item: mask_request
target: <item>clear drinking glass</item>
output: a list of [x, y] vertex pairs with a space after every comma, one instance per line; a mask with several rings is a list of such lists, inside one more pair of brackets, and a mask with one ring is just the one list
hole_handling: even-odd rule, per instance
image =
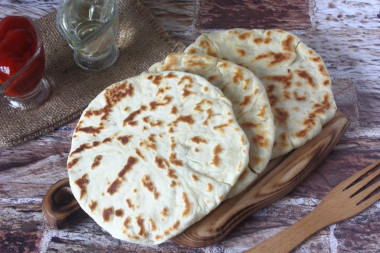
[[25, 64], [22, 68], [4, 83], [0, 83], [0, 94], [3, 94], [11, 107], [22, 110], [28, 110], [34, 108], [38, 105], [42, 104], [48, 97], [50, 92], [50, 86], [46, 79], [43, 78], [45, 66], [45, 56], [42, 37], [38, 28], [31, 19], [24, 17], [32, 26], [36, 35], [37, 45], [36, 50], [33, 55]]
[[86, 70], [97, 71], [110, 67], [117, 59], [119, 54], [119, 50], [116, 43], [116, 39], [119, 27], [118, 4], [118, 0], [64, 0], [58, 9], [57, 18], [57, 24], [61, 32], [74, 52], [74, 59], [77, 65]]

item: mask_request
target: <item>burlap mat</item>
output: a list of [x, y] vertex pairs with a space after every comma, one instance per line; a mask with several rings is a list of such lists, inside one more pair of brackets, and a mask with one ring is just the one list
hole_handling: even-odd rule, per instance
[[4, 98], [0, 97], [0, 146], [14, 145], [45, 134], [79, 116], [93, 98], [105, 88], [115, 82], [137, 75], [146, 70], [154, 63], [163, 60], [165, 56], [174, 51], [181, 51], [185, 46], [171, 39], [167, 33], [148, 10], [137, 0], [119, 0], [120, 26], [118, 44], [120, 51], [119, 59], [112, 67], [100, 72], [87, 72], [78, 67], [73, 60], [73, 52], [59, 32], [56, 23], [56, 12], [43, 17], [36, 22], [43, 35], [46, 57], [45, 77], [51, 85], [51, 95], [48, 101], [38, 108], [27, 111], [19, 111], [7, 106]]

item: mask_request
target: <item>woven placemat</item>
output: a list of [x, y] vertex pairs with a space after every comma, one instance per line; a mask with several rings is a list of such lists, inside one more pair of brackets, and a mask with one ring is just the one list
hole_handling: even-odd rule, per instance
[[169, 53], [183, 50], [184, 45], [173, 40], [150, 12], [137, 0], [119, 0], [120, 28], [118, 38], [118, 44], [120, 51], [119, 59], [112, 67], [100, 72], [88, 72], [83, 70], [76, 65], [73, 58], [73, 51], [66, 42], [56, 26], [56, 13], [49, 14], [36, 21], [41, 31], [44, 42], [46, 57], [45, 77], [51, 85], [51, 94], [48, 101], [38, 108], [27, 111], [20, 111], [9, 107], [3, 97], [0, 98], [0, 146], [11, 146], [32, 139], [47, 133], [64, 124], [78, 117], [91, 101], [105, 88], [111, 84], [139, 74], [149, 68], [153, 63], [163, 60]]

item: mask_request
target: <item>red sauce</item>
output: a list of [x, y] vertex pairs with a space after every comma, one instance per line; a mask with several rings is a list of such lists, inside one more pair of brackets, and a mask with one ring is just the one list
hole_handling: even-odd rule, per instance
[[[39, 52], [36, 56], [33, 61], [30, 61], [39, 49], [38, 36], [34, 26], [28, 18], [17, 16], [8, 16], [1, 20], [0, 25], [0, 84], [4, 84], [10, 79], [15, 76], [14, 80], [7, 86], [4, 92], [5, 95], [13, 97], [18, 97], [27, 95], [34, 90], [41, 80], [44, 72], [45, 58], [42, 44]], [[18, 73], [26, 64], [26, 68], [22, 72]]]

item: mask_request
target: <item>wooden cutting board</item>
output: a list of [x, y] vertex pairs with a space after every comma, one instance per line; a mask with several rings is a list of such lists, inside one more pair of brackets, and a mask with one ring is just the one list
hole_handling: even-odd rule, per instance
[[[184, 246], [195, 247], [202, 247], [210, 245], [221, 240], [234, 228], [254, 212], [263, 208], [275, 201], [282, 198], [290, 192], [314, 169], [324, 160], [327, 155], [334, 147], [348, 127], [350, 122], [348, 118], [338, 111], [333, 119], [324, 126], [320, 134], [299, 148], [291, 152], [286, 155], [275, 159], [270, 162], [262, 175], [243, 192], [233, 198], [227, 200], [222, 203], [212, 212], [179, 235], [171, 240]], [[42, 204], [42, 209], [48, 223], [57, 228], [62, 228], [67, 226], [79, 218], [83, 216], [84, 213], [69, 190], [69, 184], [68, 179], [63, 179], [55, 184], [47, 193], [44, 198]]]

